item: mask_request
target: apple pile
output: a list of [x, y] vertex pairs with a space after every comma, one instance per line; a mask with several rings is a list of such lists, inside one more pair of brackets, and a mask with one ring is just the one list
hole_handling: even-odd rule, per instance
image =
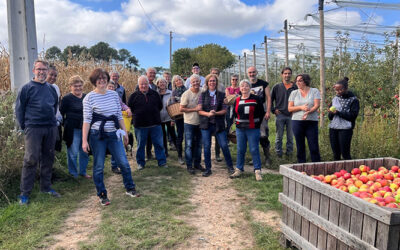
[[362, 165], [357, 168], [352, 169], [350, 173], [345, 170], [341, 170], [330, 175], [311, 175], [311, 177], [322, 182], [329, 184], [334, 187], [374, 204], [381, 206], [395, 208], [400, 208], [400, 170], [399, 166], [392, 166], [390, 170], [382, 166], [375, 170], [365, 165]]

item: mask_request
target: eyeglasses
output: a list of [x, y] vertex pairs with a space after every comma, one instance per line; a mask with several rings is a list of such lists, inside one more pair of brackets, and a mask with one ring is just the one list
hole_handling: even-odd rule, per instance
[[34, 70], [41, 71], [46, 71], [49, 69], [45, 68], [37, 68]]
[[201, 69], [198, 67], [194, 67], [191, 69]]
[[231, 79], [231, 81], [238, 81], [238, 79]]

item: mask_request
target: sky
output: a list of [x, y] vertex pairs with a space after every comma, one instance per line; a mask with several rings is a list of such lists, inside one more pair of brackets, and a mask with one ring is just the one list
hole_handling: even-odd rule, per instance
[[[172, 50], [174, 51], [180, 48], [193, 48], [209, 43], [215, 43], [228, 48], [234, 55], [242, 55], [244, 51], [249, 53], [254, 43], [260, 49], [265, 36], [272, 38], [282, 38], [283, 21], [287, 19], [290, 25], [317, 24], [318, 8], [318, 0], [216, 0], [73, 0], [35, 0], [35, 7], [38, 48], [39, 52], [47, 49], [52, 46], [57, 46], [62, 49], [69, 45], [83, 45], [89, 47], [101, 41], [107, 42], [116, 49], [126, 48], [138, 59], [141, 68], [156, 66], [169, 67], [169, 32], [173, 31]], [[326, 3], [325, 21], [329, 24], [354, 26], [361, 23], [366, 23], [370, 25], [400, 25], [399, 14], [399, 10], [383, 10], [377, 7], [373, 8], [339, 8], [335, 3]], [[296, 29], [289, 30], [289, 39], [293, 39], [290, 49], [293, 58], [298, 43], [294, 38], [319, 38], [319, 29]], [[6, 0], [0, 0], [0, 46], [8, 48], [7, 17], [7, 11]], [[282, 56], [283, 50], [283, 42], [271, 42], [270, 53], [275, 53]], [[310, 53], [317, 53], [318, 44], [314, 41], [303, 41]], [[335, 35], [335, 31], [327, 30], [325, 36], [332, 39]], [[374, 36], [364, 32], [357, 35], [375, 39]], [[369, 2], [392, 3], [399, 3], [395, 0], [375, 1]], [[317, 14], [314, 18], [310, 17], [305, 20], [306, 14]]]

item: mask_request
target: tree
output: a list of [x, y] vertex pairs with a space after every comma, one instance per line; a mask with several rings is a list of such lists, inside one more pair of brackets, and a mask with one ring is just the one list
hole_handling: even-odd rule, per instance
[[131, 56], [131, 53], [126, 49], [122, 48], [124, 49], [120, 49], [118, 52], [119, 56], [119, 59], [121, 62], [122, 60], [124, 67], [127, 59], [128, 61]]
[[118, 51], [110, 46], [108, 43], [102, 42], [100, 42], [96, 44], [89, 48], [89, 53], [94, 59], [99, 60], [107, 61], [107, 62], [111, 59], [119, 60]]
[[207, 75], [211, 68], [216, 67], [222, 70], [230, 66], [235, 62], [235, 58], [231, 52], [225, 47], [215, 44], [208, 44], [192, 49], [188, 48], [184, 48], [176, 50], [173, 55], [172, 70], [175, 74], [186, 75], [190, 75], [191, 73], [192, 64], [195, 62], [199, 63], [203, 73]]
[[61, 58], [66, 63], [69, 57], [74, 58], [78, 58], [82, 56], [84, 56], [88, 54], [88, 48], [84, 46], [76, 45], [71, 45], [73, 46], [68, 46], [65, 48], [64, 48]]
[[139, 62], [137, 58], [134, 56], [130, 56], [128, 59], [128, 64], [131, 69], [132, 67], [133, 66], [137, 67], [139, 66]]
[[50, 47], [50, 48], [46, 50], [45, 57], [48, 60], [53, 60], [60, 59], [62, 54], [61, 50], [56, 46], [54, 46]]

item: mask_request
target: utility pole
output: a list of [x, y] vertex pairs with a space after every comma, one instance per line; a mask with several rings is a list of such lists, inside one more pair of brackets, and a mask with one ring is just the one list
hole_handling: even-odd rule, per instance
[[341, 79], [342, 75], [342, 57], [343, 55], [342, 52], [343, 54], [342, 49], [343, 49], [342, 40], [340, 40], [339, 45], [339, 79]]
[[285, 65], [286, 67], [289, 66], [289, 60], [288, 43], [288, 34], [287, 19], [284, 20], [284, 25], [285, 41]]
[[320, 27], [320, 90], [321, 94], [320, 111], [320, 127], [324, 127], [324, 122], [325, 102], [325, 54], [324, 33], [324, 14], [323, 10], [324, 0], [319, 0], [319, 7]]
[[34, 61], [36, 60], [38, 55], [37, 51], [37, 41], [35, 21], [34, 0], [7, 0], [8, 37], [9, 38], [10, 66], [11, 90], [14, 91], [18, 90], [22, 85], [28, 82], [33, 78], [33, 74], [32, 70]]
[[172, 31], [170, 31], [170, 52], [169, 50], [170, 57], [169, 68], [172, 74], [172, 67], [171, 69], [172, 65], [172, 37], [173, 39], [172, 35]]
[[253, 65], [256, 69], [256, 46], [257, 45], [253, 44]]
[[239, 70], [238, 68], [239, 72], [239, 83], [242, 79], [242, 76], [241, 71], [242, 73], [241, 66], [241, 58], [239, 54]]
[[268, 72], [268, 53], [267, 40], [267, 36], [264, 36], [264, 40], [265, 52], [265, 75], [267, 83], [269, 81]]
[[246, 75], [247, 69], [247, 56], [245, 51], [244, 54], [244, 73], [246, 80], [247, 78], [247, 73]]

